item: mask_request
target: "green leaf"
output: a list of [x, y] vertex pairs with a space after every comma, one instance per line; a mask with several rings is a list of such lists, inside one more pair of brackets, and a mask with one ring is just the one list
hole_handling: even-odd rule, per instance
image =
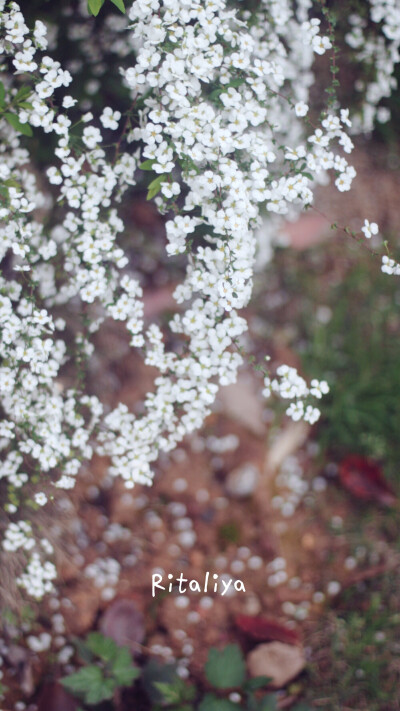
[[180, 690], [175, 683], [170, 684], [170, 683], [153, 681], [153, 684], [163, 697], [163, 700], [169, 704], [175, 704], [179, 703], [181, 694], [180, 695]]
[[96, 17], [104, 3], [105, 0], [88, 0], [88, 7], [89, 11], [92, 15]]
[[245, 83], [245, 79], [243, 77], [239, 77], [239, 78], [232, 79], [227, 85], [227, 87], [232, 87], [236, 88], [240, 86], [244, 83]]
[[210, 649], [205, 669], [207, 680], [216, 688], [223, 689], [242, 686], [245, 679], [245, 664], [241, 650], [237, 644], [231, 644], [221, 651], [214, 648]]
[[237, 704], [226, 699], [221, 699], [213, 694], [206, 694], [206, 695], [201, 702], [198, 708], [198, 711], [238, 711], [238, 704]]
[[[178, 706], [180, 704], [183, 704], [188, 701], [193, 701], [196, 695], [196, 690], [194, 686], [188, 684], [180, 678], [175, 678], [173, 682], [153, 681], [153, 685], [160, 693], [164, 702], [170, 705]], [[179, 709], [184, 708], [180, 705]]]
[[244, 683], [243, 688], [246, 691], [254, 691], [264, 687], [268, 685], [272, 678], [265, 676], [258, 676], [248, 680]]
[[32, 92], [32, 91], [31, 87], [27, 86], [22, 86], [18, 91], [14, 98], [13, 96], [13, 101], [19, 103], [29, 97]]
[[90, 650], [89, 650], [84, 641], [75, 637], [73, 641], [80, 659], [86, 664], [92, 664], [94, 660], [94, 656]]
[[61, 680], [62, 685], [71, 693], [80, 697], [88, 704], [94, 705], [99, 703], [104, 700], [112, 698], [117, 685], [115, 679], [104, 678], [103, 670], [99, 667], [94, 665], [90, 665], [80, 669], [79, 671]]
[[13, 187], [20, 190], [21, 186], [18, 182], [11, 178], [4, 181], [3, 180], [3, 185], [5, 185], [7, 187]]
[[0, 82], [0, 108], [3, 108], [5, 105], [5, 88], [2, 82]]
[[267, 695], [263, 697], [258, 707], [259, 711], [277, 711], [277, 699], [275, 694], [267, 694]]
[[126, 12], [125, 6], [123, 0], [111, 0], [111, 1], [124, 15]]
[[22, 134], [26, 136], [32, 136], [33, 134], [31, 126], [28, 123], [22, 124], [19, 120], [17, 115], [12, 113], [4, 113], [4, 117], [11, 126], [17, 131]]
[[98, 666], [90, 665], [80, 669], [80, 670], [62, 679], [61, 680], [62, 685], [69, 691], [80, 695], [85, 694], [89, 687], [98, 688], [101, 684], [103, 680], [102, 670]]
[[106, 679], [102, 678], [101, 682], [97, 685], [92, 687], [86, 691], [85, 696], [85, 700], [87, 704], [96, 705], [101, 702], [112, 698], [117, 685], [114, 679]]
[[86, 639], [86, 646], [91, 652], [105, 661], [109, 662], [114, 660], [119, 649], [114, 640], [105, 636], [99, 632], [91, 632]]
[[138, 166], [141, 170], [149, 171], [153, 170], [152, 169], [153, 164], [156, 162], [154, 159], [148, 159], [143, 162]]
[[132, 658], [129, 650], [127, 647], [118, 649], [117, 655], [111, 666], [111, 671], [119, 686], [130, 686], [133, 681], [139, 676], [139, 670], [133, 664]]
[[222, 88], [219, 88], [215, 89], [210, 93], [209, 98], [212, 101], [216, 101], [220, 96], [223, 91], [223, 89]]
[[161, 704], [163, 701], [163, 696], [157, 688], [156, 683], [161, 682], [165, 682], [169, 684], [175, 683], [178, 678], [176, 672], [176, 664], [162, 664], [154, 660], [150, 660], [144, 667], [142, 671], [141, 682], [150, 701], [156, 704]]
[[32, 110], [33, 109], [33, 105], [29, 102], [24, 101], [20, 101], [18, 105], [20, 109], [21, 108]]
[[148, 187], [148, 192], [146, 198], [146, 200], [150, 200], [157, 195], [161, 188], [161, 184], [166, 181], [166, 176], [165, 174], [161, 174], [150, 183]]

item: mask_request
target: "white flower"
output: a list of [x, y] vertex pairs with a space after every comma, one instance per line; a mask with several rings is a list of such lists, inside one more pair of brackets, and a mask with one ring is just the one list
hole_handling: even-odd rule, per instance
[[305, 116], [308, 113], [309, 107], [305, 102], [301, 101], [297, 103], [296, 102], [295, 109], [296, 116], [301, 117]]
[[318, 35], [312, 38], [312, 47], [315, 52], [320, 55], [324, 54], [326, 50], [332, 48], [332, 44], [327, 36], [323, 37]]
[[43, 492], [39, 492], [34, 495], [34, 497], [35, 501], [38, 505], [43, 506], [47, 503], [47, 496]]
[[327, 394], [329, 391], [329, 387], [327, 382], [325, 381], [319, 381], [316, 379], [312, 379], [311, 382], [310, 393], [316, 397], [321, 399], [323, 394]]
[[378, 234], [379, 230], [378, 225], [374, 222], [371, 223], [366, 219], [365, 218], [364, 225], [361, 229], [367, 239], [371, 238], [373, 234], [374, 235]]
[[104, 128], [108, 128], [115, 131], [118, 127], [119, 123], [118, 123], [121, 117], [121, 113], [119, 111], [115, 111], [110, 107], [105, 107], [101, 116], [100, 115], [100, 120]]
[[297, 401], [296, 403], [292, 403], [286, 411], [286, 414], [290, 417], [295, 421], [298, 421], [303, 418], [304, 412], [304, 403], [301, 401]]
[[62, 106], [65, 108], [70, 108], [76, 104], [77, 102], [78, 101], [71, 96], [68, 95], [63, 98]]

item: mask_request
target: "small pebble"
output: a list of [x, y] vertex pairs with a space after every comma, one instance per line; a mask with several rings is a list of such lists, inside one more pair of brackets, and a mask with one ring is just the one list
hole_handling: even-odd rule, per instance
[[187, 633], [184, 630], [180, 629], [176, 629], [178, 630], [174, 630], [173, 634], [175, 638], [179, 640], [183, 640], [187, 637]]
[[188, 484], [187, 480], [181, 477], [175, 479], [172, 485], [172, 488], [177, 492], [182, 492], [186, 490], [188, 486]]
[[205, 503], [209, 500], [210, 496], [210, 495], [207, 489], [199, 489], [196, 493], [195, 497], [198, 503]]
[[188, 607], [190, 602], [188, 597], [180, 595], [179, 597], [176, 597], [174, 604], [179, 609], [184, 609]]
[[181, 548], [176, 544], [170, 544], [168, 547], [168, 554], [172, 557], [178, 557], [181, 553]]
[[327, 489], [327, 484], [326, 480], [322, 477], [316, 477], [313, 479], [312, 486], [313, 490], [317, 492], [321, 492]]
[[205, 597], [202, 597], [199, 603], [199, 606], [203, 609], [207, 610], [214, 606], [214, 602], [212, 598], [208, 596], [203, 596]]
[[215, 559], [214, 564], [217, 569], [223, 569], [227, 567], [227, 562], [228, 564], [227, 558], [224, 556], [219, 556]]
[[187, 614], [187, 618], [186, 618], [188, 623], [196, 624], [200, 621], [201, 617], [200, 614], [196, 611], [191, 611]]
[[324, 593], [320, 591], [316, 591], [313, 596], [313, 602], [314, 602], [318, 604], [324, 602], [325, 598], [325, 597]]
[[193, 654], [194, 648], [192, 644], [191, 643], [187, 643], [183, 645], [182, 650], [183, 654], [186, 656], [190, 656]]
[[248, 567], [252, 570], [259, 570], [262, 566], [263, 561], [261, 557], [259, 556], [251, 556], [248, 561], [247, 563]]
[[341, 584], [337, 581], [330, 581], [327, 586], [327, 592], [328, 594], [333, 596], [339, 593], [341, 589]]
[[251, 553], [250, 549], [249, 548], [245, 546], [241, 546], [240, 548], [239, 546], [237, 553], [238, 553], [238, 557], [242, 559], [247, 559], [250, 557]]
[[243, 562], [243, 561], [238, 560], [234, 560], [231, 564], [231, 566], [230, 566], [233, 573], [238, 574], [242, 572], [244, 570], [245, 566]]
[[354, 557], [350, 556], [345, 559], [344, 566], [346, 570], [353, 570], [357, 565], [357, 561]]

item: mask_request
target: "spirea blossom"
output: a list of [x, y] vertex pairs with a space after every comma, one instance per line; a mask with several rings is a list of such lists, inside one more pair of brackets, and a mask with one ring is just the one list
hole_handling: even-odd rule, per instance
[[[17, 124], [0, 117], [2, 152], [0, 178], [6, 194], [0, 205], [1, 228], [0, 259], [11, 254], [9, 274], [0, 276], [0, 389], [2, 404], [0, 476], [18, 491], [23, 491], [31, 470], [55, 488], [72, 489], [81, 465], [96, 451], [111, 458], [110, 474], [122, 477], [127, 487], [152, 483], [154, 461], [200, 427], [210, 412], [220, 387], [234, 383], [243, 358], [237, 346], [248, 325], [240, 312], [250, 302], [257, 251], [257, 235], [263, 209], [272, 225], [312, 205], [314, 186], [331, 174], [339, 191], [348, 191], [356, 174], [346, 157], [354, 148], [346, 129], [351, 125], [348, 109], [330, 108], [316, 127], [300, 121], [307, 113], [314, 57], [333, 49], [318, 19], [312, 17], [309, 0], [262, 0], [249, 24], [246, 12], [226, 0], [134, 0], [116, 38], [108, 26], [109, 49], [121, 63], [119, 77], [133, 104], [141, 107], [125, 116], [110, 106], [81, 112], [79, 138], [75, 132], [76, 92], [71, 74], [47, 53], [46, 25], [39, 21], [30, 29], [17, 2], [0, 10], [0, 50], [12, 67], [6, 90], [20, 127], [28, 135], [33, 129], [39, 142], [52, 133], [55, 142], [54, 159], [45, 171], [59, 207], [52, 221], [38, 220], [38, 208], [48, 210], [53, 198], [39, 187], [34, 173], [27, 170], [30, 155], [21, 142]], [[126, 252], [121, 206], [125, 193], [135, 185], [142, 168], [151, 171], [155, 202], [160, 213], [166, 216], [166, 255], [186, 260], [185, 273], [173, 296], [181, 307], [168, 324], [178, 350], [169, 350], [166, 330], [144, 321], [143, 288]], [[126, 325], [131, 348], [141, 349], [145, 363], [157, 369], [153, 390], [145, 395], [140, 416], [121, 403], [105, 413], [101, 401], [83, 391], [80, 380], [66, 388], [59, 374], [64, 365], [87, 364], [94, 351], [93, 336], [109, 318]], [[42, 558], [52, 553], [50, 543], [39, 540], [30, 523], [19, 519], [8, 525], [2, 546], [9, 551], [23, 550], [31, 557], [18, 582], [36, 598], [50, 590], [56, 569]], [[264, 380], [264, 393], [286, 399], [288, 416], [314, 423], [320, 414], [312, 403], [328, 391], [327, 382], [312, 380], [310, 387], [294, 368], [282, 366]], [[383, 21], [385, 37], [397, 48], [399, 27], [388, 7], [371, 0], [372, 21]], [[72, 306], [86, 315], [86, 324], [71, 337], [61, 313]], [[23, 74], [29, 100], [19, 104], [15, 98]], [[112, 131], [118, 137], [111, 150], [104, 140]], [[397, 265], [389, 260], [381, 268], [396, 274]], [[90, 41], [84, 41], [81, 49], [91, 60]], [[37, 492], [35, 502], [44, 506], [46, 493]], [[18, 518], [19, 500], [7, 509]], [[363, 229], [374, 235], [374, 224], [366, 221]]]
[[372, 237], [372, 235], [377, 235], [379, 231], [378, 225], [374, 222], [371, 223], [366, 219], [365, 218], [364, 225], [361, 229], [365, 236], [368, 239]]

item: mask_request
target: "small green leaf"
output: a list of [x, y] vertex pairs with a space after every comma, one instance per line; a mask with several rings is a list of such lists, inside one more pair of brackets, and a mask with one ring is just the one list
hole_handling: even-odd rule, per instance
[[209, 98], [211, 101], [215, 101], [218, 100], [223, 90], [222, 88], [218, 88], [216, 89], [215, 89], [210, 93]]
[[126, 12], [125, 6], [123, 0], [111, 0], [111, 1], [124, 15]]
[[109, 662], [114, 660], [119, 650], [113, 639], [105, 636], [99, 632], [91, 632], [86, 639], [86, 646], [91, 652], [105, 661]]
[[243, 684], [243, 689], [247, 691], [254, 691], [264, 687], [268, 685], [272, 678], [265, 676], [258, 676], [248, 680]]
[[162, 695], [165, 702], [169, 704], [175, 704], [179, 703], [180, 699], [180, 690], [177, 688], [175, 683], [169, 684], [171, 683], [159, 682], [156, 681], [152, 683]]
[[[188, 684], [180, 678], [177, 678], [170, 682], [152, 681], [153, 685], [160, 693], [164, 702], [170, 705], [174, 705], [174, 708], [179, 706], [179, 710], [183, 709], [182, 704], [189, 701], [193, 701], [196, 695], [196, 690], [194, 686]], [[179, 711], [177, 707], [175, 711]]]
[[275, 694], [269, 694], [265, 696], [264, 696], [258, 706], [259, 711], [277, 711], [277, 699]]
[[226, 699], [221, 699], [213, 694], [206, 694], [206, 695], [201, 702], [198, 708], [198, 711], [238, 711], [238, 704], [230, 701]]
[[20, 101], [18, 105], [20, 109], [21, 108], [32, 110], [33, 109], [33, 105], [29, 102], [24, 101]]
[[5, 105], [5, 88], [2, 82], [0, 82], [0, 108], [3, 108]]
[[117, 685], [115, 679], [104, 678], [103, 671], [100, 667], [94, 665], [90, 665], [80, 669], [79, 671], [61, 680], [62, 685], [70, 692], [82, 698], [87, 704], [94, 705], [99, 703], [104, 700], [112, 698]]
[[24, 124], [20, 122], [17, 115], [12, 113], [4, 113], [4, 117], [7, 121], [15, 130], [24, 135], [29, 137], [33, 135], [31, 126], [27, 123]]
[[73, 693], [84, 694], [89, 687], [97, 687], [102, 683], [103, 678], [101, 669], [97, 666], [93, 665], [89, 665], [80, 669], [80, 670], [62, 679], [61, 680], [62, 685], [69, 691]]
[[117, 685], [114, 679], [105, 679], [103, 678], [101, 682], [96, 686], [94, 686], [87, 690], [85, 694], [85, 699], [86, 703], [92, 705], [96, 705], [103, 701], [110, 699], [113, 697]]
[[161, 184], [166, 181], [166, 176], [165, 174], [161, 174], [150, 183], [148, 187], [148, 192], [146, 198], [146, 200], [150, 200], [157, 195], [161, 188]]
[[155, 684], [159, 682], [165, 682], [169, 684], [175, 683], [178, 678], [176, 672], [176, 664], [162, 664], [154, 660], [150, 660], [143, 668], [141, 678], [141, 683], [147, 695], [153, 704], [161, 704], [163, 700], [163, 697], [159, 690], [156, 688]]
[[96, 17], [99, 13], [100, 10], [103, 5], [105, 0], [88, 0], [88, 7], [90, 14], [91, 14]]
[[119, 686], [130, 686], [133, 681], [139, 676], [139, 670], [133, 664], [131, 654], [128, 648], [125, 647], [118, 649], [117, 655], [111, 666], [111, 671]]
[[20, 189], [21, 187], [21, 185], [16, 181], [13, 179], [11, 178], [4, 181], [3, 180], [3, 185], [5, 185], [7, 187], [14, 187], [12, 188]]
[[81, 660], [86, 664], [92, 664], [94, 660], [94, 656], [90, 650], [89, 650], [84, 641], [78, 638], [74, 638], [74, 644], [76, 648], [78, 654]]
[[233, 87], [235, 88], [241, 86], [244, 82], [245, 84], [245, 80], [243, 77], [239, 77], [239, 78], [232, 79], [228, 84], [227, 86], [229, 87]]
[[152, 170], [152, 167], [155, 162], [155, 160], [153, 159], [149, 159], [147, 160], [146, 160], [139, 165], [139, 167], [141, 170], [150, 171]]
[[22, 86], [17, 92], [17, 93], [14, 98], [13, 96], [13, 101], [15, 101], [18, 103], [25, 100], [32, 92], [32, 91], [31, 87], [27, 86]]
[[233, 687], [239, 687], [243, 685], [245, 678], [245, 664], [241, 650], [237, 644], [230, 644], [221, 651], [214, 648], [210, 649], [207, 662], [205, 666], [206, 677], [210, 684], [219, 689], [225, 689]]

